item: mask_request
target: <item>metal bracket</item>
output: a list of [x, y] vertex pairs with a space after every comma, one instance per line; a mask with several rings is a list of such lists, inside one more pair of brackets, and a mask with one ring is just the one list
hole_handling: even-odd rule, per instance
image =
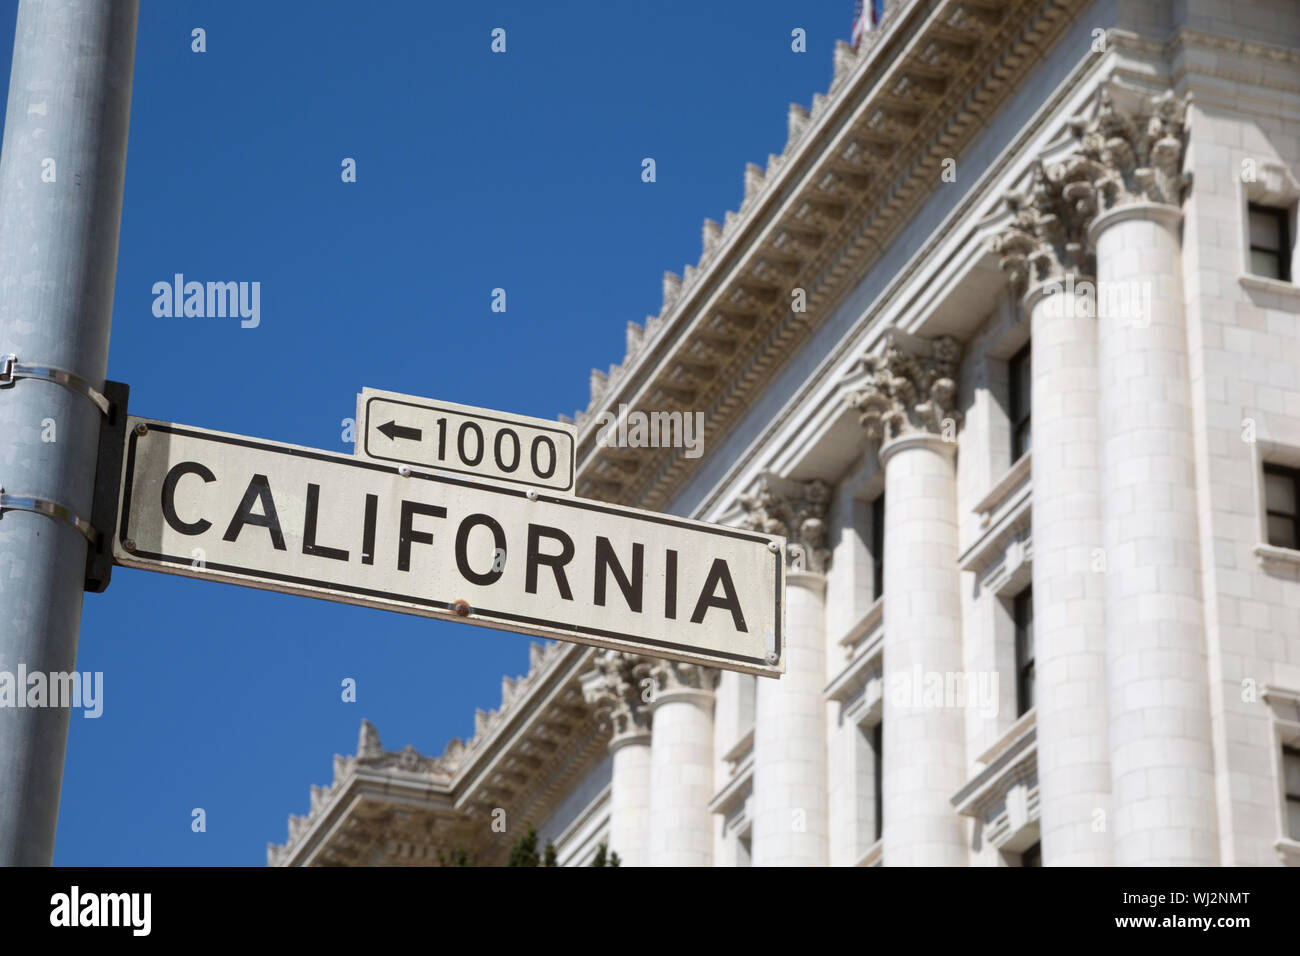
[[26, 511], [44, 515], [72, 526], [85, 537], [94, 547], [99, 536], [93, 526], [64, 505], [47, 499], [30, 496], [9, 495], [0, 487], [0, 519], [5, 511]]
[[43, 380], [60, 385], [85, 396], [107, 417], [110, 413], [110, 401], [87, 381], [74, 373], [57, 367], [19, 363], [16, 354], [8, 353], [0, 357], [0, 388], [12, 387], [18, 378], [30, 378]]
[[105, 382], [104, 390], [111, 403], [111, 411], [106, 420], [101, 423], [96, 464], [95, 485], [91, 515], [91, 520], [96, 527], [104, 530], [97, 542], [88, 549], [85, 574], [85, 590], [94, 593], [102, 593], [110, 583], [113, 567], [111, 542], [117, 523], [122, 467], [130, 389], [127, 384], [110, 380]]
[[[105, 387], [108, 408], [107, 420], [100, 424], [91, 522], [86, 520], [65, 506], [53, 501], [32, 496], [9, 495], [0, 487], [0, 519], [5, 511], [18, 510], [42, 514], [70, 525], [87, 538], [89, 545], [87, 552], [84, 576], [84, 590], [95, 593], [104, 592], [111, 578], [113, 563], [109, 539], [116, 524], [129, 390], [126, 384], [107, 380]], [[108, 529], [106, 534], [97, 533], [97, 528]]]

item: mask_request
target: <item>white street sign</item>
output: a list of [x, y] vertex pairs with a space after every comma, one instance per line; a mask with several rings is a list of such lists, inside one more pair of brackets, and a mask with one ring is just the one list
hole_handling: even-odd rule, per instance
[[356, 455], [372, 460], [401, 463], [572, 494], [575, 474], [576, 436], [574, 425], [367, 388], [358, 397]]
[[593, 501], [455, 476], [414, 472], [402, 477], [394, 466], [350, 456], [152, 420], [129, 418], [113, 559], [123, 565], [409, 613], [774, 677], [784, 671], [784, 542], [781, 538]]

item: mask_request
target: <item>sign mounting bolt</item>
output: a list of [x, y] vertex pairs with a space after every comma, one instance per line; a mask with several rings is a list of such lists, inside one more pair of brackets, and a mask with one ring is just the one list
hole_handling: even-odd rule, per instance
[[768, 549], [772, 552], [777, 554], [780, 550], [780, 545], [776, 542], [768, 542]]
[[452, 604], [452, 609], [455, 614], [462, 617], [468, 617], [472, 609], [470, 603], [462, 599], [458, 599]]
[[765, 659], [768, 664], [774, 666], [779, 662], [779, 657], [774, 653], [767, 654]]
[[136, 547], [136, 542], [132, 539], [129, 538], [123, 541], [123, 546], [124, 550], [131, 552], [135, 551]]
[[135, 432], [137, 436], [143, 436], [147, 434], [148, 430], [148, 425], [144, 423], [139, 423], [135, 428]]
[[399, 475], [403, 477], [411, 477], [411, 468], [406, 465], [400, 465], [397, 470]]
[[534, 489], [526, 489], [526, 496], [530, 501], [534, 501], [538, 500], [538, 492]]

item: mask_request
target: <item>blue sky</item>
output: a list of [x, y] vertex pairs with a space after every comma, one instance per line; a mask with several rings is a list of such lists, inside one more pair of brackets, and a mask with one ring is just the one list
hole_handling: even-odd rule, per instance
[[[848, 36], [853, 2], [661, 0], [652, 5], [585, 2], [461, 4], [142, 0], [109, 376], [132, 385], [132, 413], [342, 452], [341, 420], [354, 414], [356, 392], [370, 386], [547, 418], [587, 405], [589, 370], [623, 360], [625, 323], [659, 311], [662, 273], [698, 260], [702, 220], [739, 206], [745, 161], [764, 162], [784, 145], [787, 104], [828, 88], [834, 40]], [[450, 738], [472, 734], [474, 710], [498, 705], [501, 675], [526, 671], [528, 637], [119, 567], [106, 594], [86, 596], [77, 668], [105, 673], [104, 716], [72, 718], [54, 863], [69, 865], [262, 865], [268, 841], [285, 841], [287, 814], [307, 811], [309, 785], [330, 782], [332, 754], [354, 752], [361, 718], [374, 721], [386, 746], [439, 754]], [[261, 325], [243, 330], [236, 319], [155, 318], [151, 287], [178, 272], [197, 280], [260, 281]], [[0, 55], [11, 57], [16, 0], [3, 0]], [[507, 29], [507, 53], [490, 53], [490, 31]], [[357, 160], [357, 183], [340, 182], [343, 157]], [[191, 53], [192, 28], [206, 29], [207, 53]], [[357, 703], [339, 699], [344, 677], [358, 681]], [[642, 158], [656, 159], [657, 183], [641, 182]], [[507, 291], [507, 313], [489, 309], [495, 286]], [[791, 52], [790, 34], [806, 29], [808, 53]], [[207, 833], [191, 832], [191, 810], [206, 810]]]

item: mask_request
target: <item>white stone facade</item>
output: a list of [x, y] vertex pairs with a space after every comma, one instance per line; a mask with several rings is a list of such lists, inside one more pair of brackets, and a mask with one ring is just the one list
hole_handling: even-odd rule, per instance
[[[740, 210], [706, 226], [700, 262], [666, 278], [661, 315], [629, 327], [625, 361], [592, 378], [592, 404], [578, 415], [580, 495], [784, 534], [791, 544], [787, 588], [788, 672], [778, 681], [564, 645], [536, 649], [529, 675], [505, 682], [501, 709], [480, 715], [475, 737], [436, 758], [384, 750], [367, 724], [356, 757], [336, 758], [334, 779], [268, 857], [276, 865], [435, 864], [460, 847], [481, 863], [502, 863], [522, 819], [556, 844], [561, 865], [586, 865], [604, 843], [626, 865], [1300, 865], [1299, 793], [1288, 794], [1283, 766], [1300, 751], [1300, 547], [1278, 543], [1267, 518], [1285, 511], [1265, 485], [1265, 468], [1300, 470], [1300, 290], [1295, 243], [1300, 187], [1300, 6], [1266, 0], [943, 0], [895, 3], [859, 51], [838, 47], [830, 92], [791, 112], [789, 142], [764, 168], [750, 165]], [[670, 449], [605, 449], [594, 442], [600, 413], [623, 403], [647, 410], [709, 410], [702, 459]], [[1250, 210], [1273, 209], [1287, 226], [1282, 277], [1252, 272]], [[1026, 404], [1033, 448], [1012, 457]], [[1028, 400], [1013, 382], [1026, 355], [1031, 370]], [[806, 290], [807, 312], [790, 311], [792, 288]]]

